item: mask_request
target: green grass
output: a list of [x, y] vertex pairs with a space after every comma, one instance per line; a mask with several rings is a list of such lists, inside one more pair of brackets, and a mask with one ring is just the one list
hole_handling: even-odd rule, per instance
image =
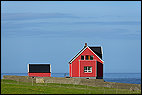
[[137, 91], [132, 91], [125, 89], [119, 89], [103, 87], [94, 87], [82, 85], [65, 84], [49, 83], [34, 83], [32, 86], [32, 83], [29, 83], [19, 82], [11, 80], [7, 80], [1, 79], [1, 94], [141, 94], [141, 90]]

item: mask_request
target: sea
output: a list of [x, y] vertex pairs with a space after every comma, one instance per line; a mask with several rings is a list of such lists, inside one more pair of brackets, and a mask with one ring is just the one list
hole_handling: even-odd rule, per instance
[[[103, 81], [110, 82], [125, 83], [136, 84], [141, 84], [141, 73], [104, 73], [103, 79], [105, 80]], [[24, 76], [28, 76], [28, 73], [1, 73], [1, 79], [3, 79], [3, 75], [11, 75]], [[51, 77], [62, 77], [69, 76], [69, 73], [51, 73]]]

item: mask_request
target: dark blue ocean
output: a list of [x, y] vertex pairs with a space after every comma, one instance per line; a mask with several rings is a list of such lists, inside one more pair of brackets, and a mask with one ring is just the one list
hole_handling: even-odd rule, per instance
[[[107, 82], [111, 82], [126, 83], [137, 84], [141, 84], [141, 73], [106, 73], [105, 72], [104, 77], [103, 79]], [[69, 73], [51, 73], [51, 77], [62, 77], [69, 76]], [[1, 73], [1, 80], [4, 74], [5, 75], [13, 75], [22, 76], [26, 76], [29, 74], [25, 73]]]

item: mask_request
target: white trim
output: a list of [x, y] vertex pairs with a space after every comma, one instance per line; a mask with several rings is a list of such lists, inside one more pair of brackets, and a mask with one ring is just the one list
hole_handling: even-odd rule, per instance
[[69, 62], [70, 63], [72, 63], [83, 51], [89, 46], [86, 46], [75, 58], [72, 58], [74, 59]]
[[50, 65], [50, 74], [51, 72], [51, 63]]
[[29, 73], [29, 64], [27, 64], [28, 70]]
[[80, 76], [80, 59], [79, 61], [79, 78]]
[[103, 50], [101, 45], [101, 50], [103, 56]]
[[104, 61], [98, 56], [87, 46], [98, 58], [104, 63]]

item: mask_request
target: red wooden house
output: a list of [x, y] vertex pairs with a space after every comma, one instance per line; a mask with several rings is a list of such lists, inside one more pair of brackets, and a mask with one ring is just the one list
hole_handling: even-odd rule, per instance
[[103, 77], [103, 63], [104, 61], [102, 59], [102, 47], [93, 47], [87, 46], [87, 43], [85, 43], [85, 45], [81, 51], [69, 62], [69, 73], [70, 77], [74, 77], [87, 78], [102, 79]]

